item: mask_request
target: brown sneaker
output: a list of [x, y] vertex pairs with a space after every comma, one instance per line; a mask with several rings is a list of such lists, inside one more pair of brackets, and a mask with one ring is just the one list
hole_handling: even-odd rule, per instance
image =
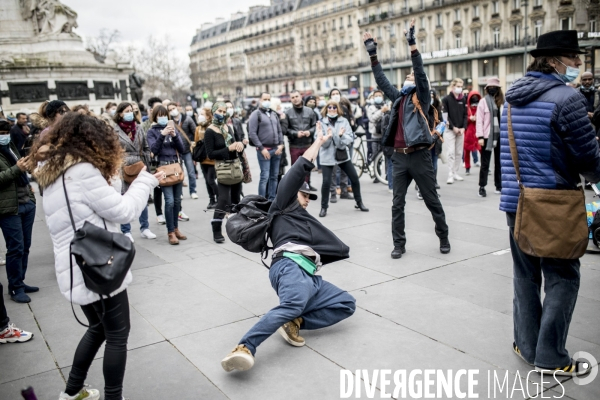
[[248, 370], [252, 368], [254, 364], [254, 357], [246, 346], [241, 344], [236, 346], [221, 362], [222, 367], [226, 372], [230, 372], [234, 370], [244, 371]]
[[182, 240], [187, 240], [187, 237], [181, 233], [179, 229], [177, 228], [175, 228], [173, 233], [174, 233], [177, 239]]
[[172, 232], [168, 233], [168, 239], [170, 244], [173, 245], [178, 245], [179, 243], [179, 241], [177, 237], [175, 232]]
[[299, 317], [285, 324], [279, 328], [277, 332], [290, 344], [297, 347], [305, 346], [305, 340], [299, 334], [300, 326], [303, 318]]

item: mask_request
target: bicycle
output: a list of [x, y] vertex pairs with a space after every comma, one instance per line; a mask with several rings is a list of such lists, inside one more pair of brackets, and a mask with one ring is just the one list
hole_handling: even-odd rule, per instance
[[379, 142], [381, 139], [362, 139], [367, 133], [355, 132], [357, 138], [353, 147], [352, 162], [357, 172], [359, 179], [363, 173], [368, 173], [371, 179], [376, 179], [381, 183], [388, 185], [385, 157], [381, 150], [375, 155], [370, 163], [365, 163], [366, 155], [365, 147], [368, 142]]

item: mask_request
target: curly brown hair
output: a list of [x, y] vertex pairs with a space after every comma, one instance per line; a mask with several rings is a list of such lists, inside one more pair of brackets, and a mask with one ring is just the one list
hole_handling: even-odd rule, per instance
[[[67, 158], [90, 163], [101, 172], [108, 183], [119, 172], [123, 159], [123, 150], [113, 129], [100, 119], [75, 112], [67, 112], [60, 121], [48, 131], [42, 139], [35, 142], [29, 154], [35, 155], [41, 146], [50, 145], [46, 158], [49, 162], [64, 165]], [[30, 170], [35, 167], [35, 157], [30, 157]]]

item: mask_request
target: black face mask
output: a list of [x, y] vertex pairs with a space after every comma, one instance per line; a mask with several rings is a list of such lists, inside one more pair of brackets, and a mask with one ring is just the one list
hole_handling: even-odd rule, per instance
[[487, 89], [489, 95], [494, 96], [498, 93], [498, 89], [494, 87], [490, 87], [489, 89], [488, 87], [488, 91]]

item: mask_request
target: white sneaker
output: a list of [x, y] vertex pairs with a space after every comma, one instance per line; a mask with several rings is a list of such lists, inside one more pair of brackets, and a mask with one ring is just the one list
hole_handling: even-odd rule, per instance
[[131, 233], [128, 233], [124, 234], [126, 237], [130, 239], [132, 243], [134, 243], [134, 239]]
[[0, 266], [5, 265], [6, 265], [6, 260], [4, 258], [0, 258]]
[[198, 195], [196, 193], [192, 193], [191, 196], [192, 199], [198, 199]]
[[454, 182], [454, 176], [453, 178], [452, 176], [448, 178], [447, 183], [448, 184], [453, 184]]
[[190, 218], [182, 211], [180, 211], [178, 217], [179, 221], [189, 221]]
[[457, 181], [464, 181], [464, 177], [463, 179], [460, 175], [457, 174], [454, 174], [454, 179]]
[[393, 194], [393, 189], [388, 189], [388, 192], [392, 194]]
[[141, 236], [142, 238], [151, 239], [156, 239], [157, 236], [152, 232], [151, 233], [150, 229], [145, 229], [141, 231]]
[[73, 400], [77, 399], [96, 400], [100, 400], [100, 392], [96, 389], [92, 389], [88, 387], [83, 387], [75, 396], [70, 396], [63, 392], [61, 392], [59, 396], [59, 400]]
[[474, 164], [476, 167], [480, 167], [481, 166], [479, 161]]
[[14, 323], [10, 323], [4, 330], [0, 331], [0, 344], [11, 343], [20, 343], [28, 341], [34, 337], [33, 333], [22, 330], [15, 326]]
[[164, 215], [159, 215], [158, 217], [157, 215], [157, 220], [158, 224], [165, 225], [166, 223], [166, 221]]

